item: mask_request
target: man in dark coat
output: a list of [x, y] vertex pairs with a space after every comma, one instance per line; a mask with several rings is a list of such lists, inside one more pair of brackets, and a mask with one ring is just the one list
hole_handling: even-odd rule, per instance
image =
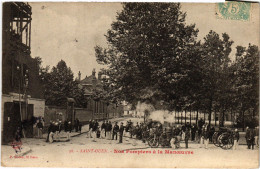
[[113, 131], [112, 140], [114, 140], [114, 136], [116, 136], [116, 141], [117, 139], [117, 132], [119, 131], [119, 127], [116, 121], [115, 124], [113, 128]]
[[92, 138], [92, 133], [93, 125], [93, 121], [91, 119], [89, 122], [89, 138]]
[[209, 141], [212, 142], [212, 138], [215, 132], [215, 128], [213, 126], [210, 128], [209, 135]]
[[188, 141], [190, 137], [190, 131], [188, 127], [186, 127], [185, 136], [185, 140], [184, 138], [185, 142], [185, 146], [187, 150], [188, 147]]
[[110, 120], [107, 125], [106, 130], [107, 139], [110, 140], [111, 140], [111, 137], [112, 125]]
[[246, 136], [245, 137], [247, 141], [248, 149], [251, 149], [252, 146], [252, 151], [254, 149], [254, 145], [255, 133], [254, 129], [250, 128], [249, 127], [246, 131]]
[[177, 140], [175, 141], [177, 142], [176, 146], [179, 147], [180, 147], [181, 135], [181, 128], [180, 130], [179, 126], [178, 124], [174, 131], [174, 135]]
[[121, 124], [119, 128], [119, 143], [122, 143], [123, 141], [123, 137], [124, 127], [122, 121]]
[[107, 120], [105, 123], [105, 137], [106, 139], [106, 135], [108, 122]]
[[48, 128], [48, 134], [46, 140], [46, 142], [49, 142], [50, 141], [49, 137], [50, 139], [50, 133], [51, 133], [53, 129], [52, 130], [53, 126], [53, 122], [51, 121], [50, 120], [50, 124]]
[[196, 125], [194, 123], [191, 128], [191, 140], [194, 141], [195, 141], [195, 136], [197, 129]]
[[93, 140], [95, 143], [96, 140], [98, 127], [99, 125], [96, 119], [93, 124], [93, 129], [92, 127], [93, 135]]
[[104, 120], [101, 126], [101, 138], [105, 138], [105, 135], [106, 125]]
[[42, 138], [43, 124], [41, 120], [37, 120], [39, 121], [37, 122], [36, 126], [38, 130], [38, 138]]
[[67, 140], [70, 140], [70, 134], [72, 130], [72, 125], [70, 120], [69, 122], [68, 118], [64, 123], [64, 130], [67, 134]]
[[233, 137], [234, 137], [234, 141], [233, 150], [236, 150], [238, 148], [240, 135], [239, 134], [238, 129], [236, 128], [233, 134], [234, 134]]

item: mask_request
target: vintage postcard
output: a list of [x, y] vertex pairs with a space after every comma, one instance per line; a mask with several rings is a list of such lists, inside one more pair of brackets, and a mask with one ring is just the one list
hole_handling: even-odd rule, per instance
[[1, 136], [1, 167], [116, 168], [257, 168], [259, 164], [259, 11], [259, 3], [228, 1], [224, 3], [135, 3], [53, 2], [6, 2], [2, 4], [2, 57]]

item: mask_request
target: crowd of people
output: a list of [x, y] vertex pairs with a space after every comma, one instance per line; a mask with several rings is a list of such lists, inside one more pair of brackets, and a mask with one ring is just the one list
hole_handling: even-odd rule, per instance
[[[200, 144], [199, 147], [203, 148], [208, 149], [209, 143], [213, 143], [213, 136], [215, 132], [215, 127], [213, 126], [209, 127], [208, 123], [206, 123], [203, 119], [199, 119], [198, 124], [191, 124], [187, 123], [183, 125], [173, 125], [169, 124], [165, 129], [160, 123], [153, 123], [149, 124], [145, 123], [138, 123], [134, 124], [131, 120], [127, 121], [125, 127], [122, 122], [119, 127], [118, 122], [113, 123], [112, 125], [111, 121], [103, 121], [100, 127], [97, 120], [91, 120], [89, 123], [89, 132], [88, 137], [93, 139], [94, 142], [97, 142], [96, 138], [111, 140], [117, 140], [119, 135], [119, 143], [122, 143], [123, 136], [128, 136], [131, 138], [139, 139], [146, 143], [147, 139], [146, 133], [149, 136], [153, 135], [155, 137], [163, 137], [164, 135], [166, 141], [168, 139], [169, 143], [172, 148], [180, 148], [181, 141], [183, 141], [185, 145], [184, 146], [185, 148], [189, 148], [189, 141]], [[259, 138], [258, 136], [259, 128], [257, 127], [254, 129], [247, 128], [246, 131], [246, 137], [245, 135], [249, 150], [250, 148], [254, 149], [254, 145], [258, 145]], [[234, 142], [233, 145], [233, 150], [238, 149], [239, 142], [240, 136], [237, 128], [231, 131]]]
[[66, 119], [63, 124], [62, 121], [58, 119], [55, 121], [50, 121], [50, 124], [48, 128], [48, 134], [46, 140], [46, 142], [48, 142], [52, 143], [54, 141], [60, 141], [61, 138], [60, 137], [62, 129], [66, 134], [67, 140], [68, 142], [71, 138], [70, 136], [73, 129], [77, 132], [81, 133], [82, 124], [80, 123], [79, 119], [76, 118], [73, 126], [71, 120], [67, 119]]
[[111, 122], [112, 121], [103, 121], [103, 122], [100, 127], [99, 124], [97, 120], [90, 120], [89, 123], [89, 129], [88, 136], [89, 138], [93, 138], [93, 141], [96, 142], [96, 138], [111, 140], [117, 140], [119, 136], [119, 143], [122, 143], [123, 141], [123, 135], [125, 128], [122, 121], [119, 127], [118, 122], [115, 122], [113, 126]]
[[[209, 126], [203, 119], [199, 119], [198, 124], [191, 124], [188, 122], [183, 125], [173, 125], [169, 124], [167, 127], [163, 127], [161, 123], [134, 123], [130, 120], [126, 122], [125, 126], [122, 121], [119, 126], [117, 121], [112, 124], [109, 120], [103, 121], [100, 126], [98, 120], [89, 120], [89, 128], [88, 137], [93, 139], [94, 142], [97, 142], [97, 138], [111, 140], [119, 140], [119, 144], [123, 142], [123, 136], [127, 136], [133, 138], [141, 140], [145, 143], [150, 135], [154, 135], [153, 136], [158, 138], [160, 137], [167, 141], [172, 148], [179, 148], [182, 140], [185, 144], [184, 147], [189, 149], [189, 140], [195, 143], [199, 143], [201, 148], [203, 147], [207, 149], [209, 144], [213, 142], [213, 136], [215, 132], [214, 126], [209, 127]], [[68, 140], [72, 139], [70, 137], [72, 131], [75, 130], [75, 132], [81, 132], [82, 125], [78, 119], [75, 119], [74, 124], [68, 119], [63, 122], [58, 119], [54, 121], [50, 121], [50, 124], [48, 128], [48, 135], [46, 141], [51, 143], [55, 140], [60, 141], [60, 134], [63, 129], [66, 134]], [[248, 149], [254, 149], [255, 145], [259, 148], [259, 126], [252, 128], [246, 127], [246, 132], [245, 137]], [[40, 117], [36, 119], [35, 125], [37, 130], [37, 138], [43, 138], [44, 119]], [[232, 131], [233, 141], [234, 139], [233, 149], [238, 149], [239, 142], [240, 136], [237, 128]]]

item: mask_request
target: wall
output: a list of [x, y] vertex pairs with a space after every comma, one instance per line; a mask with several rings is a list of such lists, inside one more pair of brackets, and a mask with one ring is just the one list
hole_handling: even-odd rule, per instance
[[92, 111], [86, 109], [80, 108], [75, 108], [75, 118], [78, 118], [81, 123], [85, 124], [90, 120], [92, 119]]
[[57, 120], [58, 119], [62, 121], [63, 123], [66, 119], [67, 115], [67, 109], [62, 107], [50, 106], [45, 106], [44, 117], [45, 122], [45, 126], [48, 126], [51, 119], [53, 122], [53, 120]]
[[44, 117], [45, 104], [45, 100], [41, 99], [30, 98], [29, 100], [28, 98], [28, 104], [33, 104], [34, 106], [34, 117], [38, 117], [40, 116]]
[[[44, 114], [45, 104], [45, 100], [41, 99], [32, 98], [28, 98], [28, 104], [33, 104], [34, 109], [33, 112], [33, 116], [38, 117], [38, 116], [42, 116], [43, 118]], [[4, 103], [7, 102], [19, 101], [19, 94], [17, 93], [11, 93], [10, 95], [4, 94], [2, 94], [1, 107], [1, 120], [2, 118], [1, 122], [1, 126], [2, 128], [0, 129], [3, 129], [3, 123], [4, 107]], [[26, 101], [22, 98], [22, 94], [21, 96], [21, 102], [25, 102]]]

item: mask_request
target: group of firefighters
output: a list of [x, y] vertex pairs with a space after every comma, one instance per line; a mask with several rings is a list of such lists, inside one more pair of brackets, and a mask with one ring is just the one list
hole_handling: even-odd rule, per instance
[[120, 123], [120, 127], [116, 121], [114, 125], [112, 125], [111, 121], [103, 121], [102, 125], [100, 127], [97, 120], [90, 120], [89, 123], [89, 129], [88, 136], [89, 138], [93, 138], [93, 141], [96, 142], [96, 138], [112, 140], [117, 140], [119, 134], [119, 143], [122, 143], [123, 141], [123, 133], [125, 129], [125, 127], [123, 124], [123, 122]]
[[[123, 136], [127, 136], [131, 138], [136, 137], [134, 138], [139, 139], [144, 142], [148, 141], [149, 138], [154, 137], [158, 138], [161, 137], [165, 137], [165, 140], [168, 140], [171, 147], [175, 149], [180, 147], [180, 142], [184, 140], [185, 148], [188, 148], [188, 144], [189, 140], [200, 143], [200, 148], [205, 147], [203, 148], [208, 149], [209, 142], [213, 142], [212, 138], [215, 131], [215, 129], [212, 125], [211, 127], [201, 119], [198, 121], [198, 125], [186, 123], [185, 125], [181, 125], [171, 126], [169, 123], [169, 126], [164, 128], [161, 123], [138, 123], [134, 124], [131, 120], [127, 121], [125, 127], [122, 122], [119, 127], [117, 121], [112, 125], [111, 121], [104, 121], [100, 127], [96, 119], [89, 122], [89, 138], [93, 138], [93, 141], [96, 141], [96, 137], [97, 138], [112, 140], [117, 139], [119, 133], [119, 143], [122, 143], [123, 139], [122, 140]], [[254, 144], [258, 145], [258, 132], [259, 130], [257, 126], [256, 129], [251, 129], [247, 128], [246, 133], [246, 140], [249, 148], [254, 148]], [[232, 131], [233, 135], [234, 143], [233, 149], [237, 149], [238, 147], [240, 137], [237, 128]]]
[[[154, 135], [155, 137], [159, 137], [164, 134], [171, 137], [170, 140], [171, 147], [178, 148], [180, 147], [180, 141], [183, 140], [185, 141], [185, 147], [188, 148], [188, 141], [191, 137], [193, 142], [195, 141], [195, 137], [196, 127], [194, 131], [194, 126], [191, 126], [187, 123], [186, 125], [180, 126], [179, 125], [171, 127], [166, 127], [164, 130], [161, 123], [154, 124], [140, 123], [139, 125], [138, 121], [135, 126], [131, 120], [127, 121], [126, 125], [124, 126], [122, 121], [119, 127], [118, 122], [116, 122], [112, 125], [111, 121], [103, 121], [100, 127], [97, 120], [89, 120], [89, 128], [88, 137], [93, 139], [94, 142], [96, 142], [96, 138], [112, 140], [117, 140], [119, 134], [119, 143], [122, 143], [123, 137], [127, 135], [131, 138], [134, 137], [143, 141], [146, 142], [149, 135]], [[209, 131], [206, 123], [202, 125], [204, 126], [200, 126], [198, 131], [201, 145], [204, 141], [205, 148], [208, 148], [209, 138]]]
[[68, 119], [63, 122], [65, 123], [62, 123], [62, 121], [58, 119], [59, 120], [54, 121], [50, 121], [50, 124], [48, 128], [48, 136], [47, 134], [46, 142], [50, 142], [51, 143], [55, 140], [59, 141], [60, 139], [60, 134], [63, 129], [65, 133], [66, 133], [68, 142], [70, 139], [70, 134], [74, 128], [76, 132], [80, 132], [81, 134], [81, 130], [82, 126], [79, 120], [77, 118], [74, 122], [74, 125], [71, 124], [73, 123], [69, 120]]
[[[116, 140], [119, 136], [119, 143], [123, 143], [123, 136], [135, 137], [135, 138], [143, 141], [144, 143], [153, 137], [156, 138], [164, 138], [169, 144], [173, 148], [180, 148], [180, 142], [184, 140], [185, 148], [188, 148], [188, 144], [189, 140], [200, 143], [200, 147], [204, 146], [207, 150], [209, 142], [212, 142], [212, 138], [215, 131], [215, 129], [212, 125], [211, 129], [202, 119], [198, 121], [198, 125], [186, 123], [185, 125], [179, 125], [173, 126], [169, 124], [167, 127], [163, 128], [162, 123], [138, 123], [134, 124], [131, 120], [127, 121], [125, 127], [122, 121], [119, 126], [117, 122], [111, 123], [111, 121], [103, 121], [100, 126], [98, 120], [89, 120], [89, 126], [88, 137], [93, 139], [94, 142], [96, 142], [96, 138], [111, 140]], [[73, 126], [71, 121], [66, 119], [63, 124], [60, 120], [54, 121], [50, 121], [50, 125], [48, 129], [48, 135], [46, 141], [51, 143], [55, 140], [60, 140], [60, 133], [63, 129], [67, 135], [67, 140], [70, 140], [70, 134], [72, 131], [74, 129], [81, 132], [81, 125], [78, 119], [76, 119]], [[254, 129], [246, 128], [246, 138], [248, 149], [254, 149], [254, 145], [258, 145], [259, 128], [257, 127]], [[234, 144], [233, 149], [237, 149], [239, 142], [239, 133], [236, 128], [233, 132]]]

